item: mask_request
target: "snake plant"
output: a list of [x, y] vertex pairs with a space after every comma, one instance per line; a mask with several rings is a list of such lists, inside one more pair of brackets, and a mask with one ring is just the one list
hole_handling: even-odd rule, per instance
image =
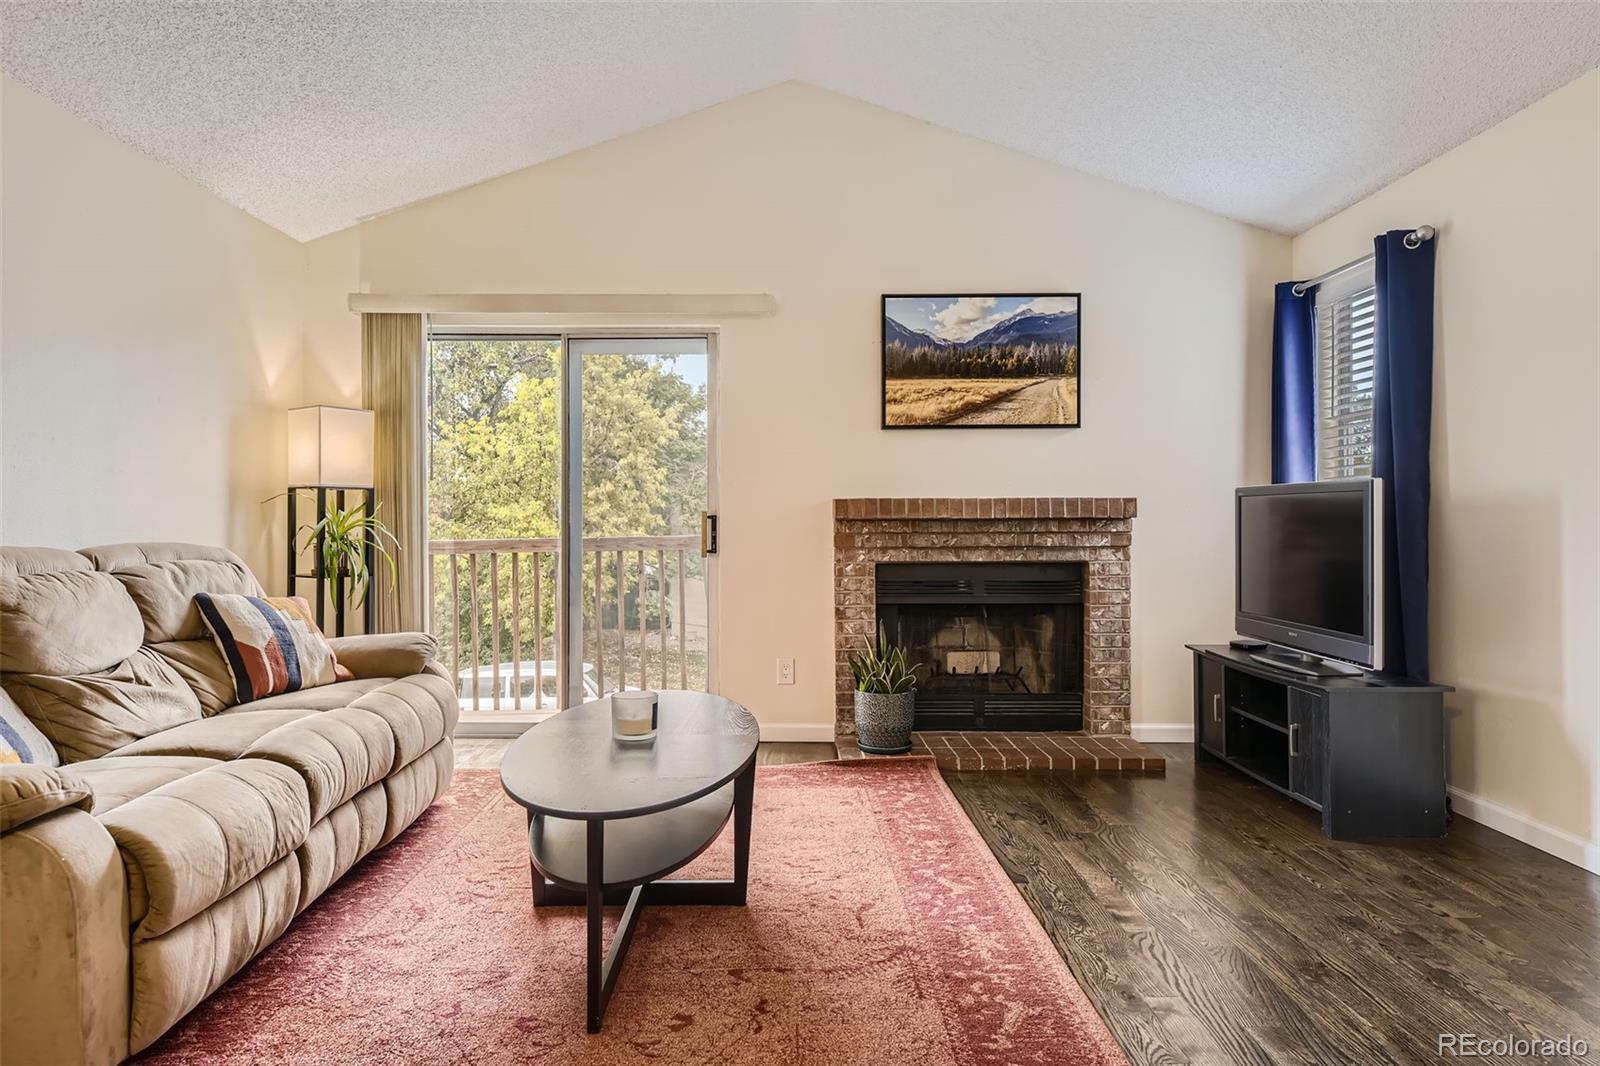
[[916, 682], [915, 667], [908, 665], [904, 648], [889, 644], [884, 626], [880, 622], [876, 644], [868, 641], [864, 654], [850, 657], [849, 664], [855, 678], [857, 691], [880, 694], [899, 694], [913, 690]]

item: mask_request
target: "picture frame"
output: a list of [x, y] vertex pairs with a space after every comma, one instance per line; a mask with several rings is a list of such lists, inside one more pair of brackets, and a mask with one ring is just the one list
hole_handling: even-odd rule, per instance
[[969, 294], [890, 293], [881, 295], [881, 425], [883, 429], [1081, 428], [1081, 294], [1076, 292], [1013, 292]]

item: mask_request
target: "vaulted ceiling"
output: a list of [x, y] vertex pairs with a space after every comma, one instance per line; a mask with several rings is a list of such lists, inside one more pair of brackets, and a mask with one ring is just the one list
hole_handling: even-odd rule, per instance
[[296, 238], [311, 238], [387, 210], [561, 155], [781, 81], [804, 81], [1081, 170], [1278, 231], [1297, 233], [1600, 64], [1600, 5], [1589, 3], [566, 4], [395, 0], [233, 0], [227, 3], [6, 1], [0, 8], [0, 65], [16, 79]]

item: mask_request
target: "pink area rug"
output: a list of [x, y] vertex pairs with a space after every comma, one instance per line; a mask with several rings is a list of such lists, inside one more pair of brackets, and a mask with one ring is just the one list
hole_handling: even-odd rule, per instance
[[[579, 908], [532, 908], [523, 811], [502, 795], [497, 771], [460, 771], [449, 794], [396, 842], [363, 863], [308, 910], [289, 932], [139, 1059], [142, 1064], [284, 1063], [338, 1066], [375, 1063], [486, 1064], [780, 1063], [785, 1064], [1100, 1064], [1126, 1061], [1060, 957], [927, 758], [763, 767], [758, 772], [749, 904], [746, 908], [646, 908], [599, 1036], [584, 1033], [584, 920]], [[731, 827], [712, 849], [677, 876], [728, 876]]]

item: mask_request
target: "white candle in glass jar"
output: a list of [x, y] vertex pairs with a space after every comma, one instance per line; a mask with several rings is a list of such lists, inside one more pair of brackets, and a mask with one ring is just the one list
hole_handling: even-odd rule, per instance
[[613, 734], [616, 739], [627, 741], [641, 741], [653, 739], [657, 729], [658, 697], [656, 691], [645, 690], [613, 693], [610, 697], [612, 710]]

